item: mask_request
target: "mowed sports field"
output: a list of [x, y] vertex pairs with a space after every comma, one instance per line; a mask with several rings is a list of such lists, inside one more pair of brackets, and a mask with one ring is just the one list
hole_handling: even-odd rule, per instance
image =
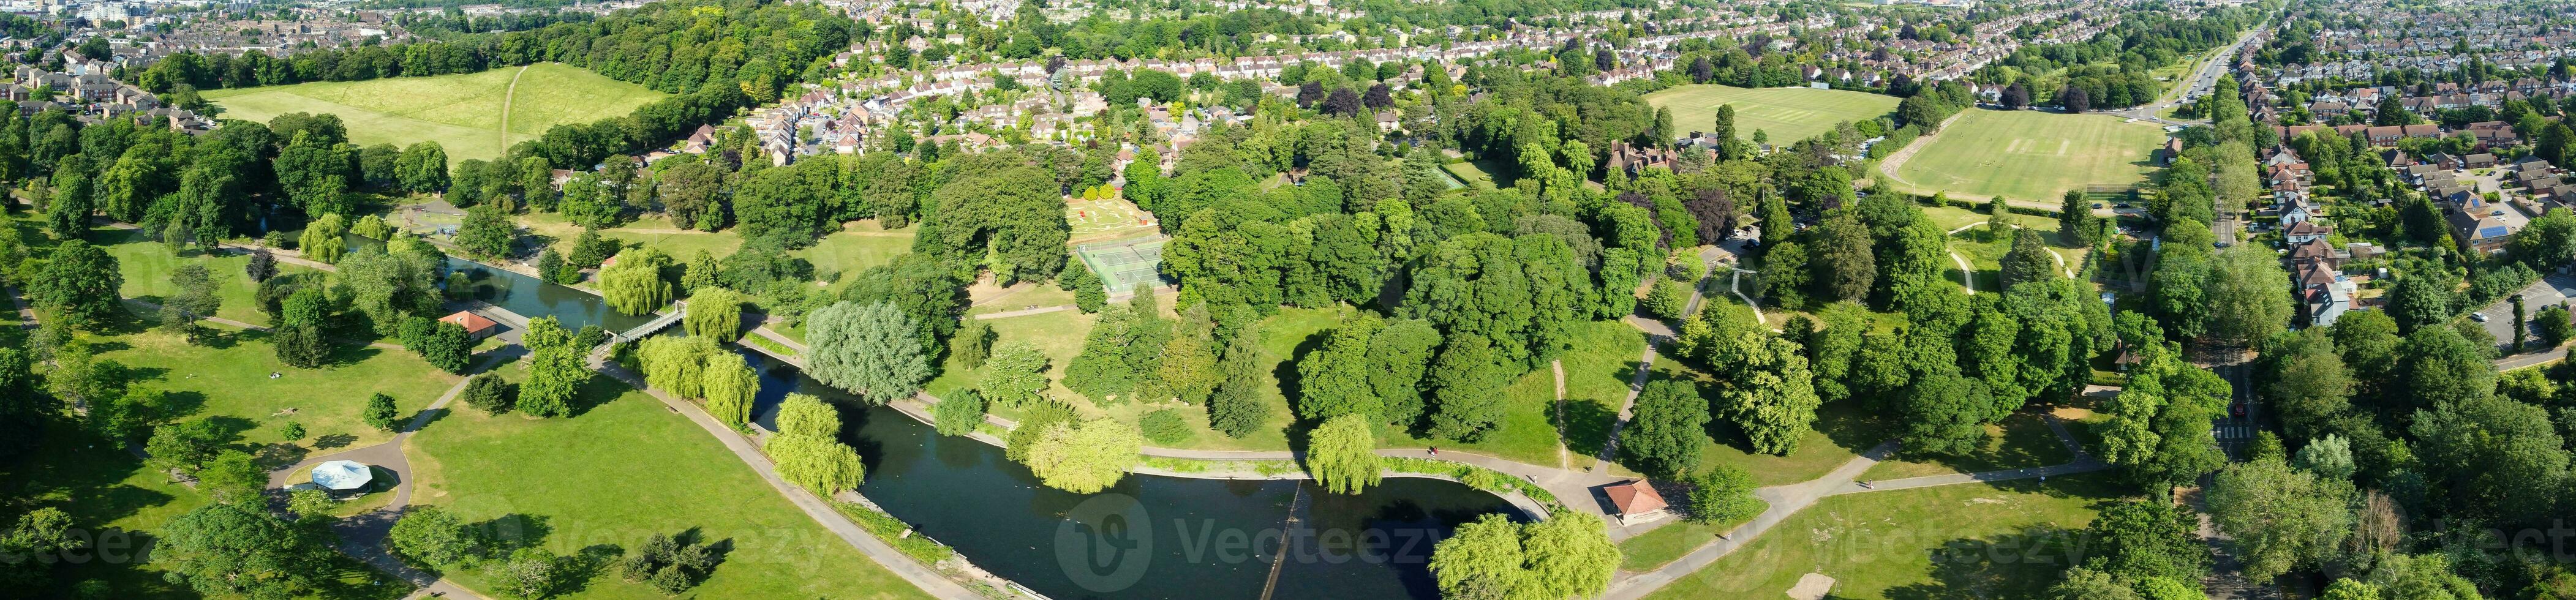
[[326, 82], [208, 91], [204, 95], [225, 110], [221, 117], [265, 122], [278, 115], [297, 112], [337, 114], [346, 124], [352, 142], [363, 146], [387, 142], [402, 146], [422, 141], [438, 141], [453, 161], [496, 158], [510, 144], [538, 137], [555, 124], [587, 122], [626, 114], [665, 95], [564, 64], [543, 63], [522, 68], [502, 68], [478, 73], [424, 77], [403, 77], [351, 82]]
[[1669, 109], [1673, 114], [1675, 127], [1679, 132], [1708, 131], [1714, 127], [1714, 115], [1721, 105], [1733, 104], [1735, 108], [1738, 136], [1749, 140], [1756, 130], [1765, 131], [1770, 143], [1783, 145], [1815, 136], [1830, 130], [1838, 123], [1879, 117], [1894, 111], [1900, 99], [1883, 95], [1843, 90], [1823, 90], [1807, 88], [1740, 88], [1718, 85], [1684, 85], [1648, 94], [1643, 98], [1653, 106]]
[[2157, 125], [2098, 114], [2073, 115], [2041, 112], [1970, 109], [1918, 147], [1908, 159], [1883, 164], [1883, 169], [1891, 172], [1898, 187], [1914, 193], [1947, 192], [1955, 196], [1994, 197], [2052, 202], [2066, 191], [2092, 185], [2128, 185], [2143, 181], [2150, 168], [2152, 154], [2167, 136]]

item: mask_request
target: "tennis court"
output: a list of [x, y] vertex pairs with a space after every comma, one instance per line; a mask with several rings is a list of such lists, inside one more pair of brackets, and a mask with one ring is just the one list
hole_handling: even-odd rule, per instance
[[1074, 254], [1088, 268], [1101, 278], [1108, 293], [1115, 294], [1131, 291], [1139, 283], [1160, 287], [1168, 284], [1159, 274], [1162, 250], [1169, 237], [1157, 234], [1148, 236], [1076, 245]]

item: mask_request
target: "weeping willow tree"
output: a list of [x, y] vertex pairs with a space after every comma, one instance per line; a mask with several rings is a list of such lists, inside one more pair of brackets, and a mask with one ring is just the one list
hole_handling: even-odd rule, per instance
[[1327, 419], [1312, 432], [1306, 456], [1306, 466], [1323, 488], [1331, 492], [1343, 494], [1356, 494], [1380, 482], [1383, 470], [1380, 457], [1375, 453], [1375, 442], [1368, 417], [1354, 412]]
[[673, 285], [663, 277], [662, 270], [672, 262], [667, 256], [648, 248], [634, 256], [622, 257], [614, 264], [601, 269], [597, 277], [597, 285], [611, 307], [626, 315], [640, 315], [650, 313], [673, 300]]
[[710, 338], [720, 342], [735, 342], [742, 336], [740, 328], [743, 298], [739, 293], [720, 287], [703, 287], [692, 290], [683, 324], [691, 336]]
[[741, 355], [730, 352], [720, 352], [706, 357], [701, 379], [706, 410], [717, 419], [737, 429], [749, 424], [754, 398], [759, 386], [758, 377]]
[[779, 433], [765, 443], [763, 449], [776, 464], [780, 477], [823, 496], [828, 496], [838, 491], [857, 487], [864, 477], [864, 468], [855, 450], [836, 440], [841, 427], [838, 411], [815, 396], [804, 394], [791, 394], [782, 404], [777, 420]]
[[648, 385], [682, 398], [695, 398], [704, 397], [706, 367], [711, 357], [731, 354], [722, 351], [713, 340], [702, 337], [680, 337], [661, 336], [644, 339], [639, 343], [638, 354]]

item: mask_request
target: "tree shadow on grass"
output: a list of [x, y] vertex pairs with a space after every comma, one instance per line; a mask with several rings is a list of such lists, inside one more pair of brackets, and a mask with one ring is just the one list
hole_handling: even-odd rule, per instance
[[587, 589], [591, 583], [616, 564], [627, 553], [622, 547], [614, 544], [594, 544], [557, 559], [557, 568], [562, 570], [564, 576], [557, 578], [558, 584], [552, 592], [562, 595], [577, 594]]
[[[63, 450], [21, 457], [0, 480], [0, 495], [36, 503], [57, 504], [81, 523], [105, 523], [128, 517], [149, 508], [165, 506], [176, 498], [169, 493], [123, 482], [149, 469], [143, 458], [122, 450], [123, 442], [99, 437], [77, 427], [51, 427], [44, 432], [41, 446]], [[167, 481], [157, 477], [149, 481]]]
[[261, 444], [253, 453], [255, 462], [263, 467], [272, 469], [299, 463], [313, 453], [310, 449], [290, 443]]
[[2018, 412], [2009, 416], [1976, 447], [1967, 452], [1957, 455], [1907, 454], [1903, 459], [1939, 465], [1957, 472], [1967, 473], [2048, 466], [2065, 462], [2073, 458], [2037, 414], [2032, 412]]
[[348, 366], [360, 364], [372, 359], [382, 353], [383, 349], [369, 345], [357, 343], [349, 343], [343, 340], [331, 342], [332, 351], [325, 360], [325, 366]]
[[577, 384], [577, 392], [572, 402], [568, 402], [565, 416], [569, 418], [578, 417], [597, 407], [616, 400], [629, 391], [635, 389], [616, 379], [585, 370], [585, 378]]
[[2007, 534], [1977, 538], [1953, 538], [1930, 550], [1932, 582], [1903, 585], [1887, 590], [1889, 600], [1982, 600], [1992, 598], [2027, 598], [2043, 596], [2046, 588], [2054, 583], [2066, 569], [2080, 562], [2087, 545], [2081, 531], [2041, 524]]
[[465, 526], [491, 545], [495, 556], [506, 556], [509, 552], [522, 548], [540, 547], [553, 530], [550, 517], [517, 513], [511, 513]]
[[1288, 356], [1274, 368], [1273, 374], [1278, 383], [1278, 389], [1291, 408], [1292, 414], [1302, 396], [1302, 379], [1297, 370], [1297, 364], [1329, 341], [1335, 328], [1324, 328], [1298, 341]]
[[317, 436], [311, 447], [316, 451], [336, 449], [349, 446], [357, 439], [354, 435], [342, 433], [336, 433]]
[[414, 590], [413, 586], [390, 575], [380, 572], [356, 559], [334, 553], [333, 558], [318, 574], [321, 581], [315, 590], [317, 597], [329, 600], [388, 600], [405, 597]]
[[1551, 422], [1564, 431], [1564, 444], [1569, 450], [1588, 455], [1597, 455], [1607, 443], [1609, 432], [1616, 422], [1617, 416], [1604, 402], [1570, 397], [1562, 403], [1562, 411], [1551, 411]]

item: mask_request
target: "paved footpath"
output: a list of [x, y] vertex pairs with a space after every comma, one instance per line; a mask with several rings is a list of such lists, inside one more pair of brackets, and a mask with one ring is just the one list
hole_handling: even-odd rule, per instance
[[[340, 539], [337, 549], [378, 569], [410, 583], [416, 588], [410, 597], [435, 596], [483, 598], [471, 591], [433, 574], [412, 568], [387, 551], [384, 546], [388, 531], [408, 506], [415, 478], [404, 451], [404, 444], [409, 437], [437, 418], [471, 381], [470, 377], [454, 385], [428, 407], [420, 411], [391, 439], [382, 443], [321, 456], [312, 457], [270, 473], [270, 488], [282, 488], [293, 483], [289, 478], [295, 471], [333, 460], [351, 460], [393, 473], [396, 484], [389, 504], [365, 513], [334, 521], [330, 526]], [[468, 373], [478, 373], [505, 363], [517, 353], [503, 350], [493, 352]]]
[[826, 529], [857, 549], [883, 567], [931, 596], [952, 599], [975, 599], [983, 598], [940, 573], [893, 548], [864, 530], [828, 504], [826, 500], [801, 487], [784, 481], [778, 474], [774, 465], [749, 438], [718, 421], [693, 402], [672, 398], [661, 391], [647, 386], [640, 375], [613, 362], [598, 361], [595, 354], [593, 368], [601, 374], [614, 378], [650, 395], [691, 420], [715, 438], [785, 498]]
[[2044, 467], [1975, 473], [1942, 475], [1870, 482], [1866, 487], [1856, 479], [1898, 449], [1893, 440], [1872, 448], [1815, 480], [1757, 489], [1755, 494], [1769, 506], [1751, 521], [1669, 563], [1651, 571], [1625, 575], [1614, 580], [1604, 599], [1629, 600], [1643, 597], [1712, 564], [1746, 545], [1793, 515], [1827, 496], [2009, 480], [2090, 472], [2109, 468], [2081, 448], [2058, 418], [2048, 414], [2046, 421], [2077, 459], [2064, 464]]

